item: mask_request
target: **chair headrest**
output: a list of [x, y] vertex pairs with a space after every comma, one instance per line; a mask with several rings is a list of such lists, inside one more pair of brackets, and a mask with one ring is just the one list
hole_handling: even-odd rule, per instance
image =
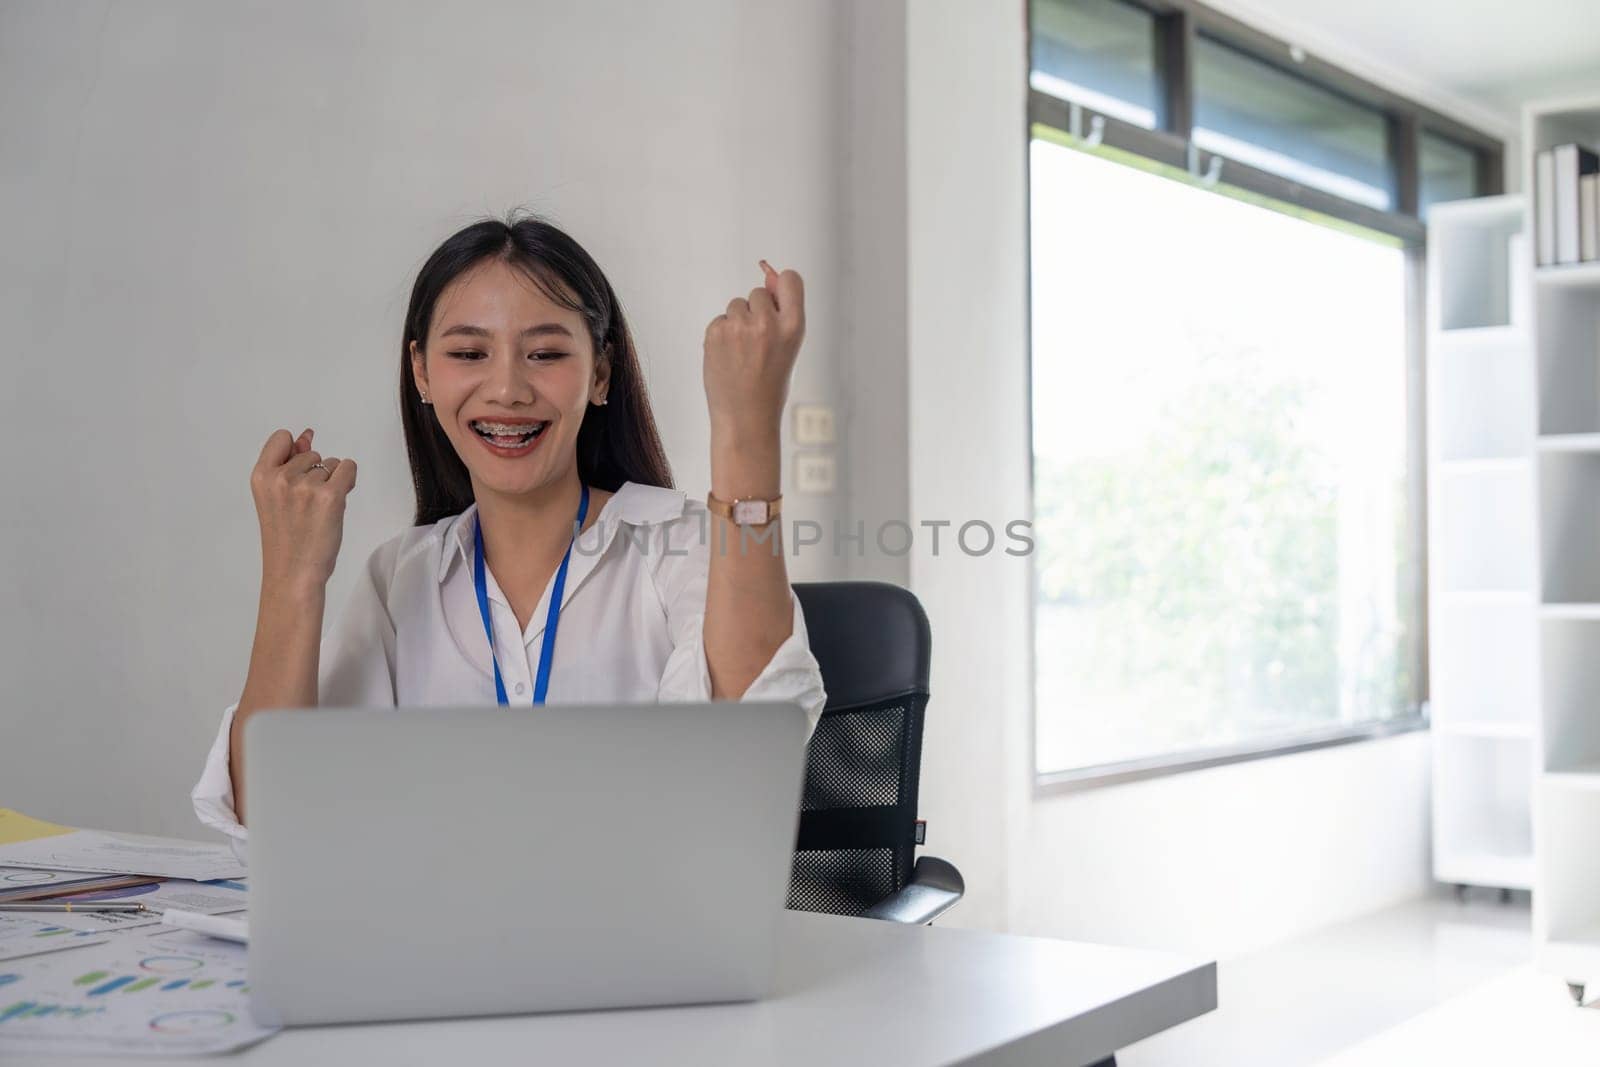
[[827, 695], [827, 709], [854, 707], [928, 691], [931, 654], [931, 635], [928, 620], [917, 598], [909, 590], [884, 582], [804, 582], [793, 584], [804, 615], [811, 650], [819, 665]]

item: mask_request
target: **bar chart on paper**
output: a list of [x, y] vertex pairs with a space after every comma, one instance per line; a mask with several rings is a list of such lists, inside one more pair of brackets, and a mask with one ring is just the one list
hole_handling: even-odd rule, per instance
[[275, 1031], [255, 1024], [249, 1013], [244, 947], [185, 932], [144, 933], [130, 930], [108, 944], [0, 965], [0, 1062], [18, 1054], [67, 1053], [144, 1053], [167, 1051], [177, 1054], [221, 1052], [258, 1041]]
[[[8, 961], [66, 949], [102, 943], [108, 938], [101, 932], [63, 926], [51, 921], [20, 916], [0, 914], [0, 961]], [[0, 962], [0, 972], [4, 971], [4, 964]]]

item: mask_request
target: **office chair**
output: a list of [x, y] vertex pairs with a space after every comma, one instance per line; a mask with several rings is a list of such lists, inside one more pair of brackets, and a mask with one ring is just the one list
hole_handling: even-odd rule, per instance
[[[811, 650], [820, 666], [828, 703], [810, 740], [798, 838], [787, 905], [790, 909], [858, 916], [907, 923], [927, 923], [955, 904], [965, 892], [963, 878], [951, 863], [928, 855], [912, 861], [923, 835], [916, 814], [923, 720], [929, 693], [931, 635], [927, 618], [915, 595], [899, 587], [880, 582], [823, 582], [793, 584], [803, 612]], [[1114, 1055], [1092, 1067], [1117, 1067]]]
[[795, 583], [813, 654], [819, 664], [828, 700], [809, 743], [801, 815], [788, 904], [789, 909], [866, 917], [908, 923], [927, 923], [961, 899], [965, 883], [954, 865], [930, 856], [913, 859], [923, 831], [916, 814], [924, 712], [929, 696], [931, 641], [928, 620], [915, 596], [898, 586], [876, 582]]

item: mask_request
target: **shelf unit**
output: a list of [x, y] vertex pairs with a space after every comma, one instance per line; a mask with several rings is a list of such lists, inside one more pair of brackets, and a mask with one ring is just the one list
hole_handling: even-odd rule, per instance
[[[1530, 276], [1536, 365], [1538, 521], [1540, 722], [1535, 739], [1537, 766], [1533, 818], [1535, 856], [1534, 923], [1539, 965], [1567, 980], [1575, 998], [1582, 1000], [1586, 982], [1600, 977], [1600, 263], [1537, 268], [1528, 253], [1514, 269]], [[1530, 105], [1523, 113], [1524, 188], [1534, 189], [1532, 158], [1538, 150], [1573, 141], [1600, 148], [1600, 96]]]
[[1539, 616], [1537, 477], [1541, 448], [1536, 425], [1535, 361], [1528, 273], [1518, 268], [1528, 253], [1528, 210], [1521, 196], [1501, 196], [1433, 206], [1429, 222], [1427, 385], [1431, 716], [1433, 731], [1434, 877], [1443, 882], [1503, 888], [1532, 888], [1534, 874], [1532, 783], [1538, 764]]

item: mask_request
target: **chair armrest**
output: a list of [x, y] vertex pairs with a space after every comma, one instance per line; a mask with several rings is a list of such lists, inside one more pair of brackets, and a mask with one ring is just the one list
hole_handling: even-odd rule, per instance
[[964, 895], [964, 881], [956, 867], [944, 860], [924, 855], [916, 861], [910, 880], [904, 887], [867, 911], [864, 917], [910, 924], [926, 924], [955, 904]]

